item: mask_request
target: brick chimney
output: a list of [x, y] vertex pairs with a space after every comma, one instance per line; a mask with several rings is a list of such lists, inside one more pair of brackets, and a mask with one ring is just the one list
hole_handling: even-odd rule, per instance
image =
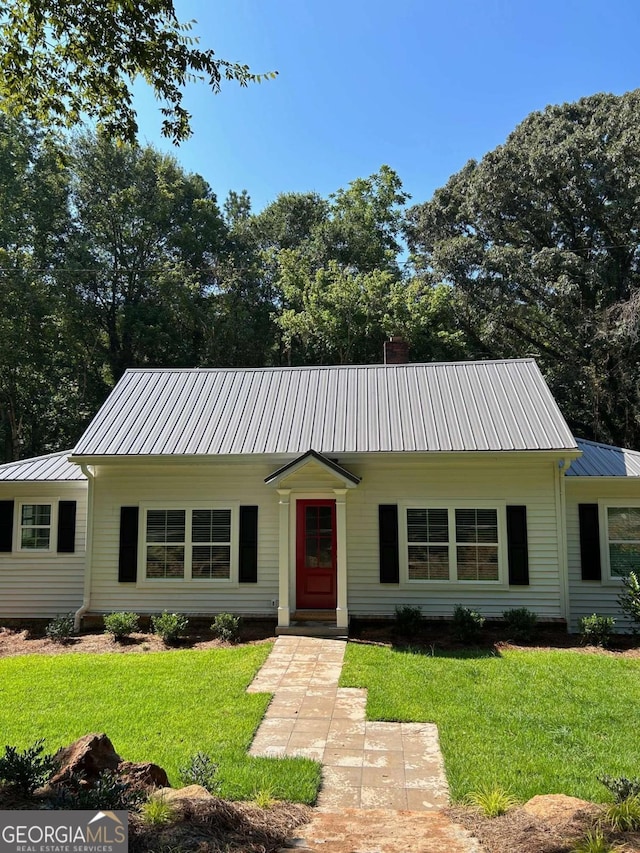
[[408, 362], [409, 348], [407, 343], [401, 336], [394, 336], [384, 342], [384, 364], [392, 365], [395, 364], [405, 364]]

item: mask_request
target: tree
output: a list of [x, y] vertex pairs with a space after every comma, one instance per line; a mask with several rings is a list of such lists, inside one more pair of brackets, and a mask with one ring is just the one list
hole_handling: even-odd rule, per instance
[[478, 162], [471, 161], [426, 203], [409, 211], [407, 233], [416, 268], [425, 282], [443, 282], [452, 289], [457, 321], [468, 337], [473, 353], [485, 357], [536, 356], [573, 429], [583, 435], [633, 446], [640, 445], [640, 388], [637, 377], [640, 359], [638, 296], [640, 284], [640, 214], [637, 165], [640, 160], [640, 90], [622, 96], [598, 95], [531, 114], [504, 143]]
[[198, 48], [198, 39], [188, 36], [191, 24], [180, 23], [175, 13], [173, 0], [111, 0], [107, 4], [81, 0], [62, 2], [58, 0], [8, 0], [0, 13], [0, 107], [10, 115], [24, 115], [52, 126], [70, 127], [79, 123], [84, 115], [92, 119], [110, 136], [133, 142], [137, 132], [136, 113], [132, 106], [132, 83], [141, 76], [152, 88], [157, 99], [164, 103], [162, 133], [178, 143], [191, 135], [190, 116], [182, 103], [182, 91], [186, 83], [195, 80], [206, 80], [213, 93], [219, 92], [223, 79], [236, 81], [243, 86], [275, 75], [255, 75], [244, 65], [217, 58], [213, 50]]
[[174, 158], [147, 147], [117, 145], [101, 134], [81, 136], [73, 148], [72, 206], [75, 213], [75, 231], [67, 262], [68, 273], [59, 279], [72, 294], [86, 332], [88, 348], [97, 345], [112, 381], [116, 381], [127, 367], [148, 365], [185, 366], [197, 365], [206, 340], [212, 333], [209, 308], [216, 286], [215, 269], [219, 254], [225, 251], [226, 231], [214, 193], [200, 176], [186, 174]]

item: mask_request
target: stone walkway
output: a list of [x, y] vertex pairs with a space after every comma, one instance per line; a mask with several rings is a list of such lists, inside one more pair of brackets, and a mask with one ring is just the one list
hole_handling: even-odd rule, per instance
[[273, 692], [274, 696], [251, 747], [250, 754], [258, 756], [305, 756], [323, 764], [323, 782], [318, 801], [318, 811], [329, 812], [346, 809], [433, 811], [448, 805], [448, 792], [436, 726], [432, 724], [369, 722], [365, 720], [366, 690], [337, 687], [346, 645], [343, 641], [300, 637], [283, 636], [278, 638], [269, 657], [248, 689], [252, 692]]

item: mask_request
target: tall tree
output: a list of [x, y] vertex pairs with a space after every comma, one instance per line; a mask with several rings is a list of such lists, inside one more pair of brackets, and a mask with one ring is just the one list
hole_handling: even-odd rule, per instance
[[245, 65], [218, 58], [212, 49], [200, 49], [198, 39], [188, 35], [192, 24], [178, 21], [172, 0], [111, 0], [107, 3], [96, 3], [89, 0], [7, 0], [0, 12], [0, 108], [12, 115], [24, 115], [52, 126], [71, 127], [80, 123], [84, 115], [94, 119], [107, 134], [134, 143], [137, 132], [136, 113], [132, 105], [134, 81], [140, 76], [151, 86], [157, 99], [162, 103], [163, 133], [177, 143], [191, 136], [190, 117], [182, 102], [184, 85], [194, 79], [205, 80], [215, 94], [219, 91], [223, 80], [235, 80], [242, 86], [276, 76], [277, 71], [255, 76]]
[[638, 192], [638, 163], [640, 159], [640, 90], [619, 97], [601, 94], [531, 114], [504, 143], [478, 162], [471, 161], [426, 203], [415, 207], [409, 213], [408, 237], [415, 264], [425, 281], [446, 282], [453, 290], [458, 322], [468, 335], [475, 354], [494, 357], [535, 355], [577, 434], [640, 447], [640, 416], [638, 292], [640, 285], [640, 196]]
[[197, 365], [204, 340], [211, 334], [208, 303], [215, 286], [215, 264], [225, 245], [226, 231], [215, 196], [201, 176], [186, 174], [174, 158], [147, 147], [116, 145], [103, 135], [85, 135], [77, 139], [73, 152], [74, 170], [72, 202], [76, 220], [75, 233], [69, 265], [73, 274], [67, 279], [76, 299], [77, 310], [83, 313], [88, 335], [94, 335], [114, 382], [128, 366], [145, 365]]

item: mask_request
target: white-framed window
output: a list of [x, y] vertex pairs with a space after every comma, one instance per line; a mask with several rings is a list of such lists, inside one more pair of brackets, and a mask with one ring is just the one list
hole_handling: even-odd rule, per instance
[[177, 582], [192, 581], [200, 583], [206, 581], [228, 582], [234, 580], [238, 571], [234, 555], [237, 550], [237, 508], [229, 506], [207, 506], [193, 504], [192, 506], [171, 507], [151, 506], [144, 507], [142, 582]]
[[410, 580], [449, 580], [449, 533], [448, 512], [447, 508], [407, 508], [408, 575]]
[[50, 551], [53, 546], [53, 503], [34, 502], [22, 502], [19, 507], [18, 523], [19, 527], [18, 535], [19, 551]]
[[455, 509], [456, 551], [457, 579], [463, 581], [499, 581], [499, 559], [498, 514], [496, 508], [470, 508], [468, 509]]
[[425, 583], [496, 584], [503, 583], [506, 563], [506, 511], [504, 506], [493, 504], [483, 506], [481, 502], [467, 503], [458, 502], [452, 506], [432, 505], [420, 506], [415, 503], [403, 506], [405, 513], [402, 534], [405, 539], [406, 580], [411, 583]]
[[640, 570], [640, 505], [632, 506], [623, 506], [603, 505], [600, 516], [604, 524], [604, 536], [606, 564], [609, 570], [609, 580], [618, 580], [633, 571]]

